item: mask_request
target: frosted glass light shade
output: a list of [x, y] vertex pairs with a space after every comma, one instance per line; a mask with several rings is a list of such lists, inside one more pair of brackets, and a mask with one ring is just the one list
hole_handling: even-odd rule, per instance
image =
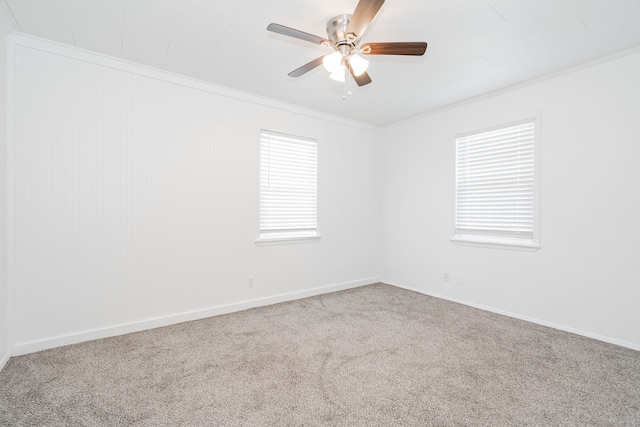
[[355, 76], [359, 76], [365, 72], [369, 64], [369, 61], [354, 53], [349, 59], [349, 63], [352, 69]]
[[342, 61], [342, 56], [340, 52], [336, 51], [326, 56], [323, 59], [323, 64], [326, 70], [332, 73], [338, 70], [341, 65]]
[[343, 65], [339, 65], [339, 67], [334, 71], [330, 74], [330, 78], [339, 82], [345, 82], [345, 75], [346, 67]]

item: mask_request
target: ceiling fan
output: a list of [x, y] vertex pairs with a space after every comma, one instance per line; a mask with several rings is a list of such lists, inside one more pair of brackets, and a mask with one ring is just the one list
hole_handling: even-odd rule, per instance
[[402, 42], [368, 43], [358, 46], [361, 37], [383, 4], [385, 0], [360, 0], [353, 14], [341, 14], [331, 19], [327, 24], [327, 39], [275, 23], [268, 24], [267, 30], [273, 32], [333, 48], [335, 52], [320, 57], [287, 74], [292, 77], [298, 77], [323, 64], [330, 73], [331, 78], [344, 83], [347, 69], [359, 87], [371, 83], [371, 79], [366, 71], [369, 61], [359, 55], [398, 55], [421, 56], [426, 52], [427, 42]]

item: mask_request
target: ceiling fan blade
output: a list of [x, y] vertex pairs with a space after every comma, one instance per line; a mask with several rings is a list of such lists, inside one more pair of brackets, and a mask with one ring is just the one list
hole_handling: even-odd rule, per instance
[[387, 43], [367, 43], [361, 46], [360, 50], [363, 54], [376, 55], [403, 55], [420, 56], [425, 53], [427, 46], [427, 42], [389, 42]]
[[347, 27], [347, 34], [352, 33], [356, 36], [356, 39], [361, 37], [372, 20], [382, 6], [385, 0], [360, 0], [351, 18]]
[[317, 67], [323, 63], [324, 56], [322, 56], [308, 63], [289, 73], [287, 74], [291, 77], [300, 77], [300, 76]]
[[368, 84], [372, 82], [371, 78], [370, 77], [366, 71], [365, 71], [361, 74], [358, 76], [355, 75], [353, 70], [349, 62], [347, 60], [346, 65], [351, 75], [354, 79], [356, 82], [358, 86], [363, 86]]
[[320, 44], [320, 45], [328, 43], [328, 40], [321, 37], [317, 36], [298, 30], [275, 23], [268, 24], [267, 30], [273, 32], [307, 41], [316, 44]]

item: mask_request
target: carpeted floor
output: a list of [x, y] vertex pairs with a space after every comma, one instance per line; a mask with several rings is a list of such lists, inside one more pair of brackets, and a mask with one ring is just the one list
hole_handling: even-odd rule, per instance
[[15, 426], [266, 426], [360, 425], [457, 426], [562, 426], [640, 426], [640, 352], [574, 335], [381, 284], [364, 287], [133, 334], [84, 343], [12, 358], [0, 375], [0, 425]]

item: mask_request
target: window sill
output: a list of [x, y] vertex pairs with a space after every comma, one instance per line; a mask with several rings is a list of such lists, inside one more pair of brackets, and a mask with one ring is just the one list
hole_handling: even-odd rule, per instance
[[541, 249], [538, 244], [526, 242], [521, 242], [505, 240], [504, 241], [492, 240], [463, 236], [455, 236], [449, 239], [453, 244], [457, 245], [475, 247], [508, 250], [530, 252], [535, 252]]
[[298, 244], [313, 243], [317, 243], [321, 238], [321, 236], [307, 236], [303, 237], [293, 237], [275, 238], [261, 239], [257, 239], [253, 242], [258, 246], [264, 246], [285, 245]]

